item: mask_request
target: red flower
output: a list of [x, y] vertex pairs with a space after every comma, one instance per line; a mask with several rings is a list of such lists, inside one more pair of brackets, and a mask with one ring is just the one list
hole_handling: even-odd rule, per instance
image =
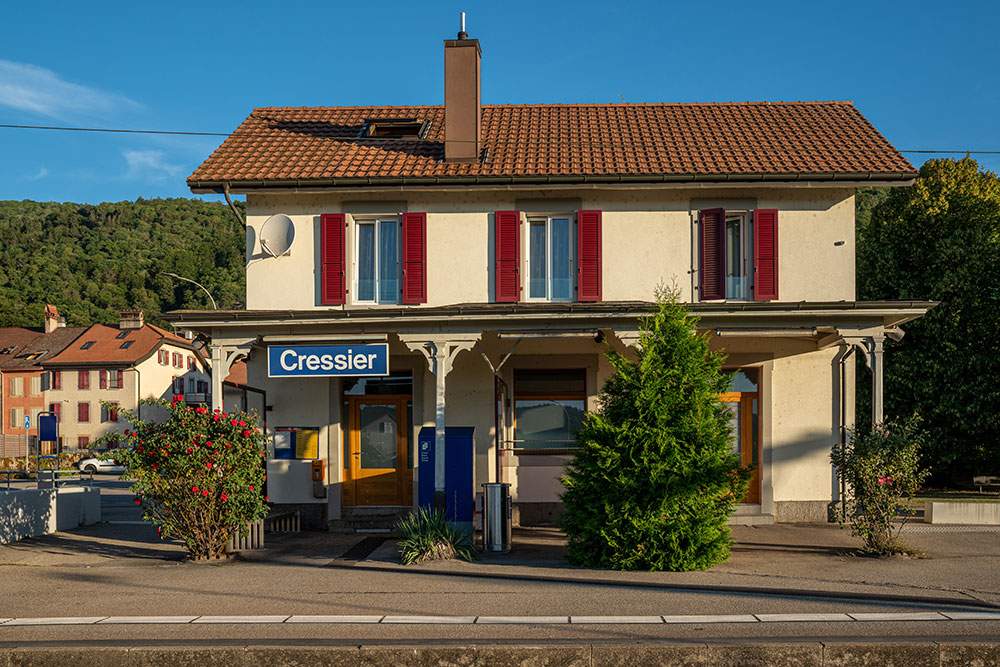
[[209, 462], [207, 464], [207, 469], [211, 469], [212, 468], [212, 464], [213, 463]]
[[213, 421], [217, 422], [220, 420], [220, 416], [217, 414], [213, 416]]
[[230, 421], [231, 425], [235, 426], [238, 423], [237, 420], [233, 419], [231, 420]]
[[206, 441], [206, 443], [205, 443], [207, 447], [212, 447], [213, 445], [212, 441]]
[[192, 447], [187, 447], [186, 452], [187, 454], [191, 454], [193, 450], [192, 451]]
[[223, 492], [220, 496], [221, 500], [225, 501], [228, 500], [228, 495], [224, 493]]
[[251, 435], [251, 431], [245, 429], [242, 433], [242, 434], [244, 437], [248, 437]]
[[269, 502], [269, 496], [265, 496], [265, 501]]
[[184, 396], [182, 394], [178, 394], [173, 396], [173, 401], [180, 402], [184, 400]]
[[249, 489], [252, 491], [256, 489], [255, 488], [253, 485], [249, 485]]
[[137, 449], [137, 453], [142, 453], [143, 449], [140, 447], [138, 448]]
[[199, 407], [194, 410], [198, 414], [207, 414], [208, 410], [203, 407]]
[[202, 494], [207, 497], [209, 495], [209, 491], [207, 490], [203, 490]]
[[238, 424], [241, 428], [242, 427], [246, 426], [246, 422], [241, 420], [241, 421], [238, 422]]
[[150, 467], [155, 470], [158, 469], [158, 465], [156, 464], [154, 464]]
[[193, 493], [197, 493], [199, 490], [200, 489], [196, 486], [193, 486], [191, 490]]
[[139, 505], [141, 502], [140, 498], [136, 497], [135, 499], [134, 497], [134, 504]]
[[218, 408], [217, 408], [215, 409], [214, 410], [215, 413], [219, 413], [222, 411]]

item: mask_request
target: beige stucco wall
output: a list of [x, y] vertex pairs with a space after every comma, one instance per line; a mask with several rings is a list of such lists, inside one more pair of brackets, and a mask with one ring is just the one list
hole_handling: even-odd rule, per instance
[[[50, 389], [45, 392], [45, 406], [55, 403], [61, 404], [60, 434], [64, 439], [64, 447], [76, 447], [78, 436], [88, 436], [92, 442], [111, 432], [123, 432], [131, 427], [122, 415], [117, 422], [101, 422], [101, 401], [117, 402], [124, 409], [135, 410], [139, 398], [171, 398], [173, 394], [172, 380], [174, 376], [183, 377], [186, 383], [189, 378], [208, 382], [211, 378], [199, 361], [197, 371], [187, 371], [187, 357], [193, 355], [192, 351], [166, 343], [162, 349], [183, 354], [184, 368], [176, 368], [171, 365], [162, 366], [158, 364], [156, 351], [134, 367], [123, 370], [123, 387], [119, 389], [99, 389], [99, 369], [62, 369], [62, 389]], [[141, 411], [141, 418], [154, 420], [163, 418], [167, 412], [161, 409], [144, 406]], [[82, 423], [78, 421], [78, 406], [79, 402], [90, 402], [90, 421]], [[87, 370], [90, 374], [90, 389], [78, 389], [78, 370]]]
[[[779, 209], [779, 296], [782, 301], [837, 301], [854, 299], [854, 208], [853, 189], [773, 189], [752, 190], [712, 190], [561, 191], [551, 196], [577, 201], [579, 207], [603, 210], [603, 299], [608, 300], [650, 300], [657, 284], [677, 284], [684, 300], [693, 301], [697, 279], [693, 259], [697, 254], [696, 210], [720, 205], [731, 210], [771, 208]], [[428, 306], [488, 302], [493, 299], [493, 211], [515, 209], [521, 197], [541, 198], [546, 193], [465, 193], [418, 193], [401, 200], [401, 195], [366, 195], [366, 201], [385, 200], [384, 209], [374, 203], [368, 210], [393, 215], [405, 210], [427, 212], [427, 254]], [[248, 309], [318, 309], [320, 214], [351, 210], [358, 196], [316, 195], [249, 195], [248, 199], [247, 302]], [[268, 217], [277, 213], [289, 214], [295, 225], [295, 240], [288, 254], [274, 259], [262, 253], [259, 241], [261, 228]], [[348, 228], [348, 308], [351, 303], [353, 227]]]

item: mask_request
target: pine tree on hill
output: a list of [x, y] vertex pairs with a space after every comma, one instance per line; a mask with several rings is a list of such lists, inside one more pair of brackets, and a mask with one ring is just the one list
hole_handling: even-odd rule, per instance
[[636, 362], [609, 348], [607, 355], [616, 372], [601, 391], [599, 412], [587, 414], [576, 441], [580, 447], [561, 482], [567, 487], [562, 497], [564, 508], [560, 523], [568, 538], [568, 559], [576, 565], [627, 570], [637, 569], [683, 571], [708, 568], [729, 558], [730, 536], [727, 521], [749, 486], [751, 471], [740, 467], [739, 456], [732, 452], [728, 413], [718, 394], [729, 390], [730, 379], [721, 372], [722, 354], [709, 352], [707, 338], [696, 333], [696, 318], [688, 314], [675, 292], [661, 290], [657, 295], [657, 310], [642, 323]]

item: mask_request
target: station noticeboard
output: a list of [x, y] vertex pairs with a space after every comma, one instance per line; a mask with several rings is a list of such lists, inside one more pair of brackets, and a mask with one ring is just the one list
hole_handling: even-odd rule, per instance
[[322, 377], [327, 376], [346, 377], [369, 376], [384, 376], [389, 374], [389, 364], [388, 343], [375, 344], [331, 345], [273, 345], [268, 347], [268, 377]]

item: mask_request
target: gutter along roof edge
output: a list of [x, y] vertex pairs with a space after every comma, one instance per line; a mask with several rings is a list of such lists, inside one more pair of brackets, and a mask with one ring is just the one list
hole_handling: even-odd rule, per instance
[[679, 175], [667, 174], [642, 175], [626, 174], [589, 176], [585, 175], [549, 176], [492, 176], [418, 177], [414, 176], [253, 180], [240, 181], [196, 180], [188, 179], [187, 184], [194, 194], [222, 193], [225, 188], [238, 194], [279, 189], [343, 189], [375, 187], [426, 188], [447, 186], [458, 187], [481, 186], [489, 187], [506, 186], [533, 186], [551, 188], [566, 188], [582, 185], [661, 185], [665, 186], [778, 184], [790, 186], [815, 183], [846, 186], [850, 183], [875, 184], [884, 182], [902, 186], [911, 184], [918, 172], [900, 172], [825, 173], [817, 174], [794, 173], [782, 174], [727, 174], [711, 175], [683, 174]]
[[[347, 310], [327, 310], [173, 311], [165, 314], [175, 326], [188, 327], [275, 325], [312, 325], [354, 323], [403, 324], [433, 321], [440, 323], [443, 317], [448, 322], [471, 322], [487, 320], [513, 319], [525, 322], [555, 318], [576, 320], [590, 318], [613, 319], [631, 319], [649, 314], [655, 304], [646, 302], [610, 302], [595, 304], [539, 304], [544, 307], [526, 307], [522, 304], [461, 305], [437, 307], [400, 307]], [[702, 317], [729, 316], [739, 318], [770, 316], [786, 317], [836, 314], [849, 317], [865, 316], [874, 317], [925, 313], [938, 304], [932, 301], [890, 301], [886, 302], [800, 302], [755, 304], [743, 303], [720, 307], [715, 304], [691, 304], [687, 306], [694, 315]]]

